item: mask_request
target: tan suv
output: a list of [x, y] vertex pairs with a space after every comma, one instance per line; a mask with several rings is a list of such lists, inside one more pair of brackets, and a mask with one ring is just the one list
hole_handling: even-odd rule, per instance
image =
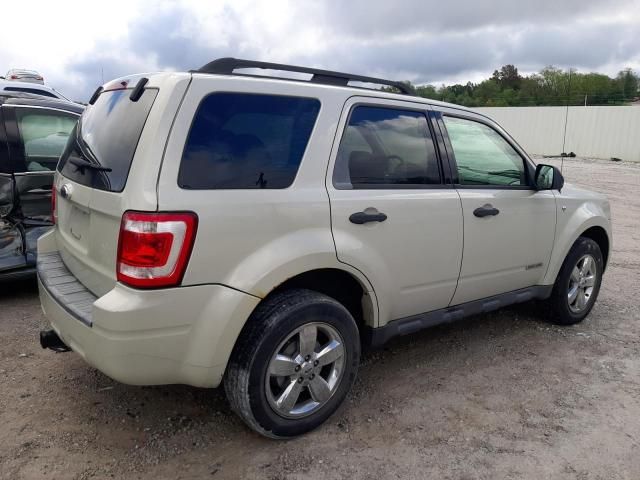
[[[565, 185], [558, 169], [533, 163], [523, 150], [491, 119], [464, 108], [416, 97], [401, 83], [341, 73], [234, 59], [219, 59], [193, 72], [139, 75], [118, 79], [97, 89], [61, 157], [54, 187], [56, 227], [39, 240], [38, 268], [42, 306], [52, 328], [40, 334], [43, 347], [77, 352], [89, 363], [116, 380], [135, 385], [181, 383], [204, 387], [224, 386], [233, 409], [255, 430], [270, 437], [289, 437], [309, 431], [327, 419], [344, 400], [356, 376], [362, 345], [378, 345], [394, 336], [535, 298], [549, 300], [556, 323], [568, 324], [583, 320], [596, 300], [611, 243], [609, 205], [602, 196]], [[257, 76], [258, 68], [306, 74], [307, 80]], [[364, 87], [371, 84], [383, 85], [385, 91]]]

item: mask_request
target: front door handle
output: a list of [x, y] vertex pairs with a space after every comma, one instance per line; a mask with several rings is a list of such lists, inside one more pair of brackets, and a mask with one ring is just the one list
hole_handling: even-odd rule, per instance
[[351, 223], [358, 224], [364, 224], [370, 222], [382, 222], [387, 219], [387, 215], [381, 212], [374, 208], [368, 208], [363, 211], [354, 213], [350, 215], [349, 219]]
[[490, 204], [486, 204], [481, 207], [475, 209], [473, 213], [476, 217], [480, 217], [480, 218], [488, 216], [494, 216], [499, 214], [501, 212], [496, 208], [495, 208]]

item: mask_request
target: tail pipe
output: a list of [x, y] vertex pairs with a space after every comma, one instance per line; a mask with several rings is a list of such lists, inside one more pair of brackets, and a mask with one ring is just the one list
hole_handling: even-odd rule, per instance
[[67, 352], [71, 350], [62, 340], [54, 330], [41, 330], [40, 333], [40, 344], [43, 349], [50, 349], [56, 352]]

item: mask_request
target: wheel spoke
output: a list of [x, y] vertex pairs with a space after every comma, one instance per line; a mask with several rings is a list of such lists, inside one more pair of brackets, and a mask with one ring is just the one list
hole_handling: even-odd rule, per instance
[[582, 289], [578, 289], [578, 294], [576, 302], [576, 307], [580, 310], [584, 309], [585, 306], [587, 302], [584, 290]]
[[295, 368], [299, 365], [293, 359], [289, 357], [284, 355], [278, 354], [271, 362], [269, 370], [269, 373], [274, 376], [292, 376], [295, 372]]
[[580, 271], [583, 276], [586, 276], [589, 271], [590, 271], [591, 267], [591, 261], [592, 261], [590, 256], [586, 256], [583, 261]]
[[316, 402], [323, 403], [329, 399], [331, 395], [331, 391], [328, 383], [320, 376], [318, 375], [310, 381], [308, 386], [312, 397]]
[[321, 366], [329, 365], [344, 355], [344, 348], [342, 344], [336, 340], [333, 340], [328, 344], [318, 353], [316, 358]]
[[595, 282], [595, 275], [591, 275], [587, 277], [586, 276], [584, 280], [584, 284], [586, 287], [590, 287], [594, 286]]
[[303, 356], [309, 355], [313, 353], [315, 349], [317, 336], [317, 327], [313, 325], [307, 325], [300, 331], [299, 336], [299, 346], [300, 354]]
[[287, 387], [276, 401], [277, 408], [285, 413], [289, 413], [293, 408], [296, 404], [303, 387], [300, 382], [293, 380]]
[[576, 299], [580, 290], [580, 289], [577, 284], [569, 292], [568, 297], [568, 301], [569, 305], [572, 305]]

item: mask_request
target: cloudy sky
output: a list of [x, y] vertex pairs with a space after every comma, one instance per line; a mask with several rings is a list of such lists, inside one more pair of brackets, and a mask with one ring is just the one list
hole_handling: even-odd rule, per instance
[[481, 80], [505, 63], [513, 63], [524, 73], [534, 72], [547, 65], [576, 68], [581, 71], [598, 71], [613, 75], [622, 68], [631, 67], [640, 73], [640, 0], [327, 0], [323, 1], [285, 0], [184, 0], [180, 1], [118, 0], [100, 1], [6, 1], [2, 7], [3, 22], [0, 31], [0, 73], [14, 67], [38, 69], [48, 83], [74, 99], [85, 100], [101, 81], [133, 73], [163, 70], [184, 70], [198, 67], [217, 57], [229, 56], [299, 64], [423, 83], [438, 84]]

